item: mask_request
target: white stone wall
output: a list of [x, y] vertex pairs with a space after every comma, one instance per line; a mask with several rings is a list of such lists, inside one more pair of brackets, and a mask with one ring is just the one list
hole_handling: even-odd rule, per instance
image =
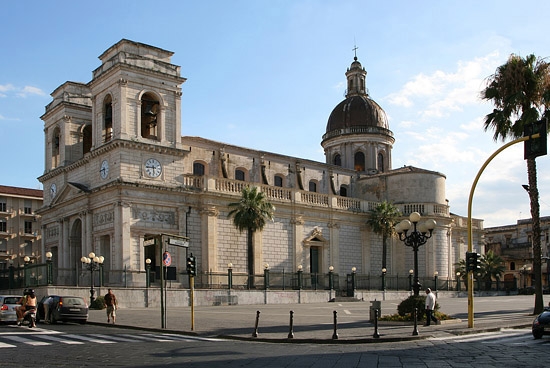
[[361, 260], [363, 259], [362, 254], [361, 233], [358, 226], [342, 225], [340, 229], [340, 271], [343, 274], [350, 273], [352, 267], [356, 267], [358, 273], [363, 273], [365, 268], [363, 263]]

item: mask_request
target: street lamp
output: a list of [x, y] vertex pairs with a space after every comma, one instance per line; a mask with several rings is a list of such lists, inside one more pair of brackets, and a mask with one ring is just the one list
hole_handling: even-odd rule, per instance
[[329, 266], [329, 271], [328, 276], [329, 280], [329, 299], [332, 300], [332, 293], [334, 286], [334, 268], [333, 266]]
[[23, 259], [24, 263], [24, 283], [25, 287], [29, 285], [28, 266], [30, 262], [30, 258], [29, 256], [25, 256]]
[[269, 289], [269, 265], [267, 262], [264, 266], [264, 289], [267, 290]]
[[303, 285], [303, 267], [301, 264], [299, 265], [298, 266], [297, 274], [298, 278], [298, 289], [301, 290]]
[[438, 271], [435, 271], [434, 274], [434, 291], [437, 292], [438, 276]]
[[48, 285], [52, 285], [53, 283], [53, 279], [52, 260], [52, 253], [49, 251], [45, 253], [46, 257], [47, 269], [47, 283]]
[[148, 258], [145, 260], [146, 266], [146, 288], [149, 288], [150, 286], [150, 276], [151, 260], [152, 259]]
[[525, 264], [524, 266], [522, 266], [520, 270], [520, 274], [522, 275], [523, 279], [523, 289], [526, 289], [527, 286], [526, 285], [527, 274], [530, 273], [531, 269], [531, 267], [527, 267]]
[[382, 268], [382, 275], [381, 273], [382, 281], [382, 290], [385, 291], [386, 289], [386, 282], [385, 278], [387, 270], [386, 268]]
[[96, 256], [94, 252], [90, 252], [87, 258], [86, 256], [81, 257], [81, 261], [84, 267], [90, 271], [91, 278], [90, 297], [90, 306], [92, 305], [95, 299], [94, 294], [95, 294], [94, 285], [94, 279], [93, 275], [94, 271], [99, 270], [104, 261], [104, 256]]
[[[419, 247], [426, 243], [429, 238], [431, 238], [433, 231], [436, 226], [435, 220], [429, 219], [422, 223], [418, 224], [422, 216], [417, 212], [412, 212], [409, 217], [409, 220], [404, 220], [397, 224], [395, 228], [400, 240], [404, 242], [405, 245], [412, 248], [414, 253], [414, 281], [413, 288], [415, 296], [419, 296], [420, 287], [422, 287], [419, 281], [418, 268], [418, 251]], [[413, 229], [408, 235], [408, 233], [412, 225]]]
[[456, 272], [457, 282], [457, 291], [459, 292], [461, 290], [460, 281], [461, 272], [459, 271]]
[[351, 269], [351, 273], [352, 289], [354, 293], [356, 289], [356, 267], [352, 267]]
[[228, 289], [231, 290], [232, 288], [232, 272], [233, 264], [231, 262], [227, 264], [228, 270]]

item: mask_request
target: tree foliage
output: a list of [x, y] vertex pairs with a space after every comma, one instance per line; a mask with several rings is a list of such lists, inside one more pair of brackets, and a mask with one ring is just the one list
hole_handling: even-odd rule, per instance
[[374, 233], [381, 235], [383, 244], [382, 264], [382, 268], [386, 268], [387, 256], [387, 239], [393, 235], [395, 231], [394, 228], [398, 218], [401, 214], [398, 208], [391, 203], [383, 201], [370, 211], [368, 213], [367, 225], [370, 226]]
[[268, 220], [272, 221], [275, 208], [267, 199], [264, 193], [259, 191], [257, 187], [253, 187], [245, 186], [242, 190], [242, 195], [240, 201], [229, 204], [230, 211], [227, 217], [232, 218], [234, 226], [241, 232], [247, 231], [247, 265], [249, 277], [248, 282], [249, 289], [253, 287], [254, 263], [254, 257], [253, 236], [255, 232], [263, 230]]
[[[487, 86], [481, 93], [482, 98], [493, 103], [494, 107], [493, 112], [485, 116], [484, 125], [485, 131], [492, 129], [494, 133], [492, 138], [496, 141], [523, 137], [524, 128], [527, 124], [531, 124], [542, 118], [548, 119], [550, 112], [547, 107], [550, 102], [550, 66], [547, 61], [532, 54], [524, 57], [512, 54], [506, 63], [498, 67], [493, 75], [487, 79]], [[541, 256], [540, 212], [539, 196], [537, 184], [537, 174], [535, 158], [528, 158], [527, 163], [531, 215], [533, 222], [533, 267], [535, 275], [535, 300], [534, 313], [537, 314], [543, 311]]]

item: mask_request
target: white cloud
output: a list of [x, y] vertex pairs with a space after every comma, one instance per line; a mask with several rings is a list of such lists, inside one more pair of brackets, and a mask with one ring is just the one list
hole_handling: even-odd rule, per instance
[[39, 88], [32, 86], [17, 87], [11, 84], [6, 84], [4, 85], [0, 85], [0, 97], [9, 97], [13, 93], [18, 97], [22, 97], [24, 98], [30, 95], [34, 95], [43, 96], [47, 94]]
[[46, 95], [46, 93], [40, 89], [36, 87], [30, 86], [26, 86], [22, 88], [18, 94], [18, 96], [22, 97], [26, 97], [29, 95], [37, 95], [41, 96]]
[[419, 116], [425, 119], [437, 119], [449, 116], [451, 112], [462, 111], [465, 106], [482, 103], [479, 97], [486, 76], [491, 74], [498, 64], [498, 53], [494, 52], [484, 56], [468, 61], [459, 61], [456, 66], [456, 70], [452, 72], [437, 70], [428, 75], [422, 73], [415, 76], [403, 86], [399, 92], [391, 94], [386, 98], [390, 104], [409, 108], [413, 106], [417, 106]]

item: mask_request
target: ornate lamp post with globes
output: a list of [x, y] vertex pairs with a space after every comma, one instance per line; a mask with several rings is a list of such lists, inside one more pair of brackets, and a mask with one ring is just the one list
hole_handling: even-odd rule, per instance
[[81, 261], [84, 267], [90, 271], [91, 278], [90, 297], [90, 306], [92, 305], [95, 299], [94, 294], [95, 294], [94, 285], [94, 279], [93, 272], [99, 270], [104, 261], [104, 256], [96, 256], [94, 252], [90, 252], [87, 258], [86, 256], [81, 257]]
[[52, 256], [53, 256], [52, 252], [48, 251], [45, 255], [46, 255], [47, 271], [47, 283], [48, 285], [52, 285], [53, 283], [53, 277], [52, 260]]
[[[418, 268], [418, 251], [419, 247], [426, 243], [429, 238], [431, 237], [436, 224], [435, 220], [429, 219], [419, 225], [421, 216], [418, 212], [414, 212], [409, 215], [409, 220], [404, 220], [397, 224], [395, 228], [400, 240], [404, 242], [405, 245], [412, 248], [414, 253], [414, 281], [413, 285], [414, 295], [417, 297], [422, 286], [419, 281]], [[409, 232], [412, 226], [413, 230]]]

